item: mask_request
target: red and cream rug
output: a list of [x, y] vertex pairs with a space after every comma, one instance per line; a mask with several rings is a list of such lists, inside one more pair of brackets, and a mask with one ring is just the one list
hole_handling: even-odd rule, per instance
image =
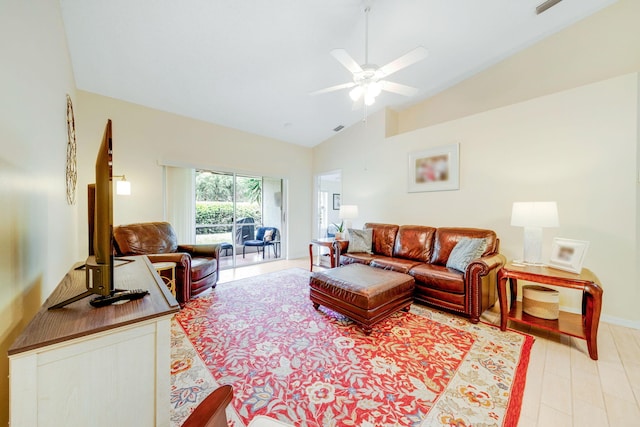
[[483, 323], [475, 325], [462, 318], [415, 304], [409, 313], [400, 312], [375, 326], [372, 334], [367, 336], [347, 318], [323, 307], [317, 312], [309, 299], [308, 272], [301, 269], [292, 269], [218, 285], [213, 292], [189, 302], [176, 317], [172, 330], [172, 422], [178, 427], [193, 408], [219, 384], [231, 384], [234, 389], [234, 398], [228, 410], [231, 426], [245, 427], [254, 416], [265, 415], [296, 426], [456, 426], [515, 426], [519, 416], [529, 356], [533, 340], [530, 336], [512, 331], [501, 332], [498, 328]]

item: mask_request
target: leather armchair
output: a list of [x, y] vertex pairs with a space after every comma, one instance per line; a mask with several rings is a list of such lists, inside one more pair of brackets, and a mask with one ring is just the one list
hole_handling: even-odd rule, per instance
[[167, 222], [148, 222], [116, 226], [113, 231], [116, 256], [146, 255], [152, 262], [176, 262], [176, 298], [181, 305], [208, 289], [216, 286], [219, 275], [219, 259], [220, 245], [178, 245], [174, 228]]

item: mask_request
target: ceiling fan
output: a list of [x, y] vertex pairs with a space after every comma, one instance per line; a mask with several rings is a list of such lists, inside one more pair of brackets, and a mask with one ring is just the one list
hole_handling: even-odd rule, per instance
[[381, 67], [368, 63], [368, 22], [370, 7], [368, 6], [364, 9], [365, 15], [365, 64], [359, 65], [345, 49], [334, 49], [329, 53], [353, 74], [353, 81], [348, 83], [333, 86], [310, 93], [311, 96], [335, 91], [343, 89], [352, 88], [349, 95], [356, 104], [362, 97], [366, 106], [372, 105], [382, 90], [406, 96], [413, 96], [419, 92], [416, 88], [385, 80], [385, 78], [398, 71], [422, 60], [428, 55], [428, 50], [420, 46]]

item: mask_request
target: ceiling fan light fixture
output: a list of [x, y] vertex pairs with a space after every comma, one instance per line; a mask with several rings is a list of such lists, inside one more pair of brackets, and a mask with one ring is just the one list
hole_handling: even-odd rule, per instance
[[374, 104], [375, 102], [375, 97], [368, 93], [365, 93], [364, 100], [365, 105], [370, 106]]
[[356, 101], [361, 97], [363, 93], [363, 89], [362, 86], [359, 85], [355, 87], [349, 92], [349, 95], [352, 100], [352, 101]]
[[369, 83], [367, 89], [367, 94], [368, 94], [374, 98], [378, 96], [381, 92], [381, 84], [375, 81]]

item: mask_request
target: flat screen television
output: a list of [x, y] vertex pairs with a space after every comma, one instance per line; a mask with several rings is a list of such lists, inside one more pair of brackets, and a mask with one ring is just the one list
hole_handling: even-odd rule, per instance
[[[109, 118], [105, 128], [102, 141], [97, 155], [95, 169], [95, 177], [96, 181], [93, 188], [89, 185], [88, 209], [89, 215], [88, 219], [89, 239], [90, 244], [89, 255], [85, 264], [86, 268], [86, 286], [88, 292], [104, 296], [110, 295], [114, 290], [113, 224], [112, 159], [112, 124]], [[91, 198], [91, 192], [95, 194]]]
[[95, 184], [88, 184], [88, 214], [89, 256], [84, 265], [78, 268], [84, 268], [86, 273], [86, 291], [76, 296], [50, 307], [50, 309], [60, 308], [90, 295], [95, 294], [103, 297], [112, 295], [116, 290], [114, 286], [113, 225], [112, 161], [112, 123], [109, 118], [104, 131], [102, 141], [96, 158], [95, 171]]

